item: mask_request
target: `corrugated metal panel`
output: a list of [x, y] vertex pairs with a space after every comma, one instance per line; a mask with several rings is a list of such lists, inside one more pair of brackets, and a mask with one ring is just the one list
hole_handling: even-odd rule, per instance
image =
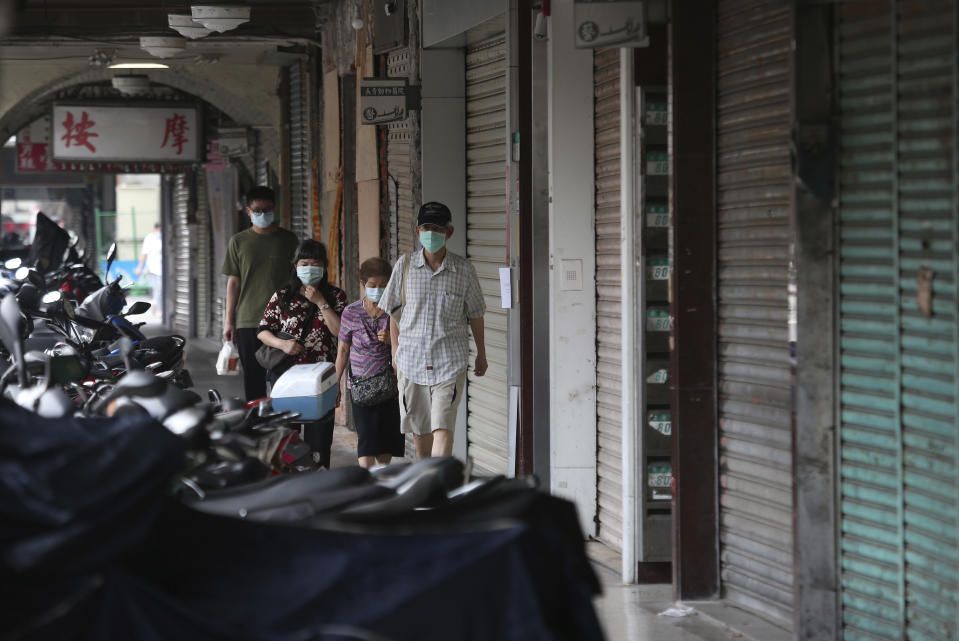
[[268, 156], [262, 133], [254, 131], [255, 139], [254, 157], [255, 185], [268, 186], [269, 184], [270, 164], [271, 160]]
[[174, 248], [173, 252], [174, 264], [173, 268], [174, 295], [173, 299], [174, 307], [173, 325], [176, 331], [184, 335], [189, 335], [191, 331], [192, 280], [191, 247], [193, 240], [191, 226], [188, 222], [189, 217], [190, 195], [189, 183], [184, 173], [176, 177], [173, 195], [173, 228]]
[[289, 117], [290, 121], [290, 167], [291, 229], [300, 240], [314, 237], [311, 215], [311, 182], [312, 178], [310, 126], [309, 117], [310, 104], [309, 77], [305, 63], [298, 62], [290, 67]]
[[621, 267], [620, 122], [619, 49], [607, 49], [594, 52], [594, 112], [596, 271], [597, 327], [597, 500], [598, 538], [617, 550], [622, 550], [622, 407], [621, 352], [622, 340], [621, 283], [623, 277]]
[[211, 234], [210, 223], [210, 212], [207, 199], [206, 180], [206, 171], [198, 171], [196, 182], [196, 207], [195, 242], [191, 248], [192, 261], [196, 292], [196, 307], [194, 311], [197, 336], [206, 337], [210, 335], [214, 304]]
[[[410, 252], [415, 248], [414, 236], [415, 218], [413, 207], [413, 202], [410, 160], [410, 132], [407, 120], [388, 124], [387, 138], [387, 163], [389, 175], [396, 181], [395, 197], [396, 221], [395, 237], [398, 254]], [[390, 53], [387, 58], [387, 77], [405, 78], [409, 76], [410, 57], [408, 49], [402, 49]]]
[[787, 317], [789, 219], [792, 185], [789, 150], [792, 5], [774, 0], [722, 0], [718, 11], [718, 100], [719, 306], [720, 530], [722, 590], [726, 599], [787, 629], [792, 629], [793, 591], [790, 368]]
[[[470, 372], [467, 393], [467, 416], [468, 456], [473, 457], [474, 467], [481, 472], [506, 474], [508, 458], [507, 314], [500, 304], [499, 268], [507, 265], [507, 206], [505, 169], [507, 142], [506, 119], [506, 54], [505, 37], [501, 35], [468, 48], [466, 59], [467, 99], [467, 256], [475, 266], [488, 307], [485, 317], [485, 340], [489, 367], [485, 377], [476, 378]], [[475, 358], [475, 350], [471, 341], [471, 358]]]
[[[881, 639], [956, 640], [959, 636], [956, 614], [959, 609], [959, 464], [957, 394], [959, 354], [957, 311], [957, 171], [956, 4], [948, 1], [876, 2], [862, 6], [844, 5], [840, 15], [841, 186], [840, 191], [840, 401], [841, 565], [844, 639]], [[933, 270], [930, 317], [918, 309], [919, 273], [922, 268]]]

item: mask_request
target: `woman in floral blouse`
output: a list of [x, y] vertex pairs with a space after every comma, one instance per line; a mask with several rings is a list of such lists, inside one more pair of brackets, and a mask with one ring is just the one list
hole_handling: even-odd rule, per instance
[[[347, 302], [346, 294], [340, 289], [330, 284], [327, 275], [328, 260], [325, 245], [314, 240], [305, 240], [300, 245], [295, 255], [293, 272], [290, 283], [273, 294], [265, 310], [258, 329], [258, 337], [261, 342], [296, 357], [296, 363], [335, 362], [337, 351], [337, 338], [340, 328], [340, 317]], [[329, 467], [334, 422], [331, 416], [304, 426], [304, 439], [311, 448], [320, 455], [320, 466]], [[301, 341], [303, 326], [312, 313], [310, 328]], [[287, 339], [277, 336], [281, 332], [296, 338]]]

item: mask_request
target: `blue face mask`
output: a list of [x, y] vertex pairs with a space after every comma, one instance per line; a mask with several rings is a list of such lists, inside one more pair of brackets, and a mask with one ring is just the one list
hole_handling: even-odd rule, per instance
[[433, 254], [437, 252], [445, 246], [446, 239], [446, 235], [442, 233], [427, 231], [419, 231], [419, 240], [424, 249], [431, 254]]
[[324, 268], [321, 266], [305, 265], [307, 266], [297, 266], [296, 269], [297, 276], [304, 285], [313, 285], [322, 279], [324, 274]]
[[366, 287], [366, 295], [369, 300], [375, 303], [379, 301], [385, 288]]
[[251, 212], [251, 216], [250, 216], [252, 224], [258, 228], [263, 229], [269, 227], [272, 223], [274, 218], [274, 214], [271, 210], [267, 212]]

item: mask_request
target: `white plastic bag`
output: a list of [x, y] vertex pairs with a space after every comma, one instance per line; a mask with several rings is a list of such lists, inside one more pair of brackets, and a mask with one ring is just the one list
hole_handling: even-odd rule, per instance
[[239, 375], [238, 363], [239, 359], [238, 352], [235, 345], [232, 341], [225, 341], [218, 355], [216, 362], [216, 371], [218, 375]]

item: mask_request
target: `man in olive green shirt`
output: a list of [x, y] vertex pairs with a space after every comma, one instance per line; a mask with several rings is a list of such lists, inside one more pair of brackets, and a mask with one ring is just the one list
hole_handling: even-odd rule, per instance
[[266, 396], [266, 372], [255, 359], [255, 352], [261, 344], [256, 335], [263, 312], [272, 294], [289, 281], [298, 239], [292, 232], [278, 227], [274, 220], [275, 194], [269, 187], [257, 186], [248, 193], [246, 209], [253, 227], [231, 236], [221, 272], [228, 277], [223, 332], [224, 341], [235, 341], [243, 371], [245, 394], [248, 401]]

